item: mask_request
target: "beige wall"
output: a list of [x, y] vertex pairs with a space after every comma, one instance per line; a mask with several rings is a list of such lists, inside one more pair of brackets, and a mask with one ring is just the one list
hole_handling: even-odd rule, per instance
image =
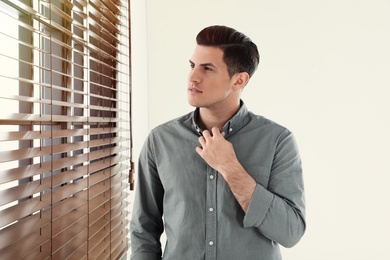
[[[382, 259], [390, 254], [387, 235], [390, 231], [389, 185], [390, 181], [389, 153], [390, 141], [389, 103], [390, 71], [390, 2], [377, 0], [282, 1], [248, 0], [207, 0], [189, 1], [177, 0], [165, 1], [149, 0], [144, 7], [146, 11], [147, 51], [133, 66], [137, 70], [139, 63], [146, 71], [138, 85], [133, 87], [136, 95], [138, 90], [149, 105], [142, 103], [135, 107], [133, 113], [139, 113], [140, 125], [149, 130], [159, 124], [193, 110], [186, 102], [186, 80], [189, 69], [188, 61], [194, 46], [196, 33], [204, 27], [213, 24], [223, 24], [234, 27], [250, 36], [259, 46], [261, 57], [260, 68], [244, 91], [243, 98], [250, 110], [274, 120], [290, 128], [296, 134], [304, 164], [307, 198], [308, 230], [301, 242], [295, 248], [282, 250], [286, 260], [311, 260], [348, 259], [355, 260]], [[140, 135], [136, 140], [143, 141], [145, 132]], [[140, 46], [138, 50], [143, 51], [145, 47]]]

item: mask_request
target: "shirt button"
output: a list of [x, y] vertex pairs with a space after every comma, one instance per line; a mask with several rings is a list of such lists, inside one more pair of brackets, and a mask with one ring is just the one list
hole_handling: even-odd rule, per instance
[[210, 175], [209, 177], [212, 181], [214, 179], [214, 175]]
[[209, 209], [210, 212], [213, 212], [214, 210], [211, 206]]
[[213, 241], [209, 241], [209, 245], [211, 246], [215, 244], [214, 243]]

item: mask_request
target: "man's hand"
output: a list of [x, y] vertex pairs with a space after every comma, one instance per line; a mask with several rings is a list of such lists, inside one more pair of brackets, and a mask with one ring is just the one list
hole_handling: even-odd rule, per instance
[[199, 139], [200, 145], [196, 149], [197, 153], [205, 160], [208, 165], [220, 173], [228, 184], [232, 192], [244, 211], [247, 212], [251, 198], [256, 187], [256, 182], [248, 172], [243, 167], [240, 163], [237, 158], [232, 144], [225, 139], [224, 133], [220, 133], [219, 129], [215, 127], [212, 127], [211, 132], [207, 130], [203, 131], [203, 135]]
[[203, 131], [203, 136], [199, 137], [200, 146], [196, 148], [197, 153], [205, 160], [208, 165], [218, 171], [222, 172], [224, 168], [228, 167], [229, 164], [236, 163], [237, 161], [236, 155], [233, 148], [233, 145], [224, 138], [224, 132], [221, 133], [218, 128], [214, 127], [211, 130], [211, 132], [207, 130]]

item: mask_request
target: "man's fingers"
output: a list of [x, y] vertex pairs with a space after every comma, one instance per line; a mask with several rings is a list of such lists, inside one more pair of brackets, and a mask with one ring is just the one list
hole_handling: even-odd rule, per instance
[[200, 136], [198, 139], [199, 142], [202, 147], [205, 145], [206, 141], [204, 136]]
[[214, 136], [218, 136], [216, 135], [220, 134], [220, 130], [216, 127], [214, 127], [211, 129], [213, 137]]
[[204, 138], [208, 138], [211, 137], [211, 134], [209, 130], [204, 130], [202, 133], [202, 134]]
[[205, 138], [214, 137], [219, 135], [223, 135], [224, 137], [225, 133], [220, 131], [217, 127], [214, 127], [210, 130], [212, 131], [206, 130], [205, 129], [202, 133]]

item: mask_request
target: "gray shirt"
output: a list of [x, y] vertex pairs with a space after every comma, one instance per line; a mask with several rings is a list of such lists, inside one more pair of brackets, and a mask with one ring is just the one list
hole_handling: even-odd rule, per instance
[[[133, 260], [163, 259], [170, 260], [180, 259], [189, 260], [207, 259], [231, 260], [277, 260], [282, 259], [279, 246], [292, 247], [300, 240], [305, 230], [305, 208], [304, 189], [300, 156], [292, 133], [285, 128], [261, 116], [255, 115], [248, 110], [242, 102], [240, 110], [224, 125], [225, 138], [232, 143], [238, 159], [245, 169], [258, 182], [246, 213], [243, 211], [222, 176], [212, 168], [196, 153], [195, 149], [199, 144], [198, 140], [201, 130], [195, 123], [198, 110], [159, 126], [152, 130], [143, 147], [139, 160], [138, 177], [131, 223], [131, 244]], [[160, 237], [165, 228], [167, 240], [163, 256]]]

